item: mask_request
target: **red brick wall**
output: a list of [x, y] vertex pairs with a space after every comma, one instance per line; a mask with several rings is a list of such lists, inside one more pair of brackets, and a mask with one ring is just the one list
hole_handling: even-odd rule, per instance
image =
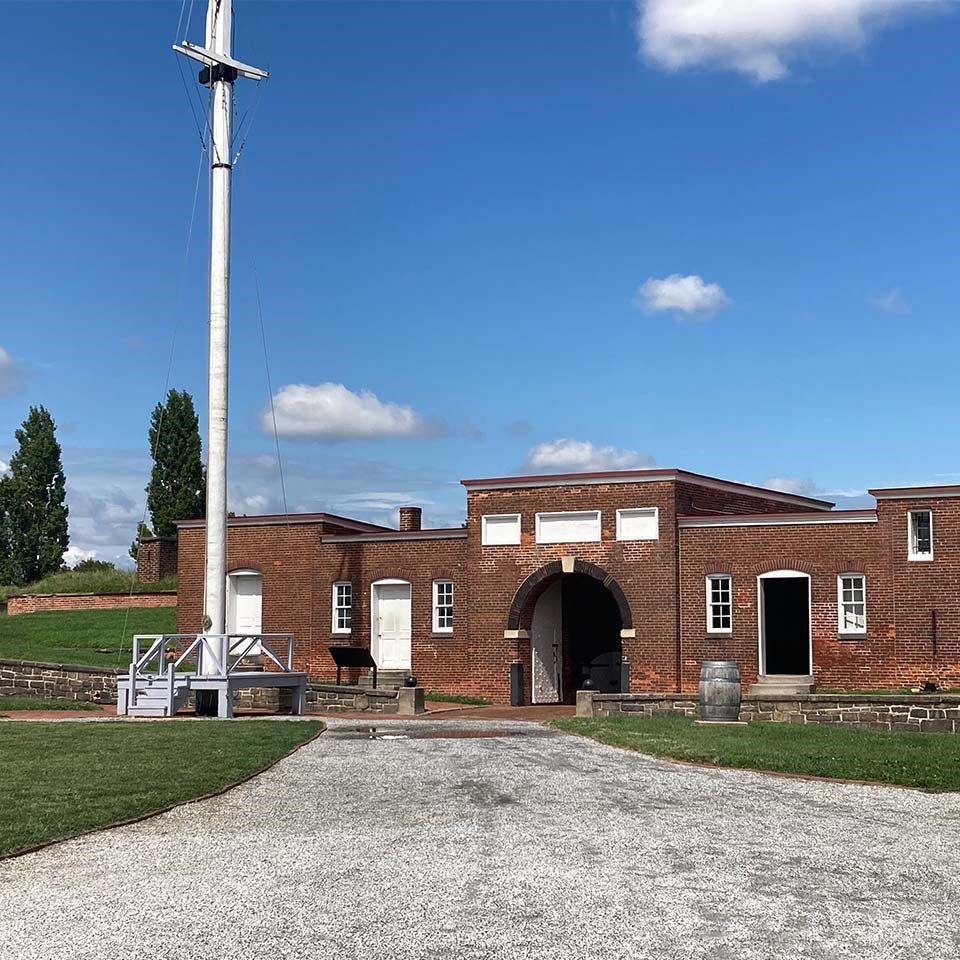
[[169, 576], [175, 575], [177, 571], [177, 538], [147, 538], [140, 543], [137, 556], [137, 580], [142, 583], [154, 583]]
[[819, 512], [817, 507], [792, 504], [761, 494], [752, 494], [747, 491], [721, 490], [699, 485], [688, 481], [679, 480], [676, 484], [676, 506], [678, 515], [703, 516], [701, 515]]
[[125, 594], [84, 594], [34, 595], [8, 598], [7, 613], [11, 616], [49, 611], [92, 610], [104, 610], [109, 609], [175, 607], [178, 602], [177, 591]]
[[[689, 528], [681, 529], [681, 593], [684, 691], [696, 690], [700, 662], [705, 659], [737, 659], [745, 685], [756, 681], [759, 660], [757, 576], [776, 569], [793, 569], [810, 575], [814, 678], [819, 686], [864, 689], [916, 685], [928, 680], [951, 686], [960, 680], [960, 650], [958, 646], [957, 552], [944, 543], [942, 564], [935, 548], [935, 563], [918, 564], [906, 562], [906, 507], [882, 507], [877, 524], [788, 525], [765, 527]], [[837, 575], [846, 572], [860, 572], [866, 575], [867, 635], [862, 640], [839, 636], [838, 630]], [[705, 579], [709, 573], [730, 573], [733, 587], [733, 635], [706, 634]], [[934, 537], [949, 539], [960, 522], [960, 513], [934, 506]], [[929, 608], [940, 609], [939, 656], [935, 661], [931, 654]]]
[[[960, 498], [917, 498], [906, 500], [882, 500], [878, 502], [879, 534], [886, 552], [896, 628], [895, 671], [897, 676], [938, 679], [943, 685], [960, 686]], [[933, 516], [933, 561], [908, 561], [907, 512], [913, 509], [930, 509]], [[935, 656], [932, 620], [932, 611], [937, 613], [937, 635]]]
[[[310, 647], [309, 666], [311, 677], [323, 680], [335, 680], [335, 668], [327, 650], [330, 644], [350, 644], [369, 648], [371, 644], [371, 584], [378, 580], [392, 578], [411, 582], [412, 671], [421, 687], [447, 692], [462, 692], [470, 683], [472, 662], [468, 621], [469, 585], [465, 563], [466, 541], [461, 538], [337, 544], [325, 543], [320, 546], [318, 567], [324, 588], [317, 593], [312, 616], [317, 627], [316, 638]], [[452, 634], [433, 634], [433, 579], [449, 579], [454, 581], [454, 630]], [[352, 629], [350, 635], [332, 633], [332, 583], [349, 580], [353, 586]]]
[[[313, 524], [241, 525], [228, 527], [227, 570], [254, 569], [262, 574], [262, 624], [264, 633], [294, 633], [298, 663], [304, 663], [303, 655], [319, 632], [313, 618], [314, 605], [323, 584], [316, 564], [322, 523]], [[204, 562], [204, 528], [181, 528], [179, 535], [178, 585], [180, 600], [178, 607], [178, 631], [184, 633], [196, 633], [202, 630]]]
[[[631, 687], [634, 691], [675, 689], [676, 682], [676, 532], [673, 484], [669, 480], [636, 484], [617, 483], [496, 490], [468, 490], [468, 531], [467, 561], [471, 583], [469, 615], [474, 656], [474, 692], [502, 701], [509, 700], [508, 665], [518, 658], [523, 664], [526, 702], [530, 696], [531, 653], [529, 640], [504, 640], [513, 596], [526, 578], [546, 564], [568, 555], [596, 564], [617, 581], [630, 606], [638, 638], [623, 640], [623, 652], [631, 664]], [[535, 516], [537, 512], [584, 510], [601, 509], [602, 539], [600, 543], [539, 545], [535, 542]], [[660, 528], [658, 541], [616, 542], [616, 509], [658, 506]], [[521, 546], [481, 546], [482, 515], [521, 513]], [[533, 605], [540, 591], [533, 591], [521, 621], [521, 628], [529, 629]]]

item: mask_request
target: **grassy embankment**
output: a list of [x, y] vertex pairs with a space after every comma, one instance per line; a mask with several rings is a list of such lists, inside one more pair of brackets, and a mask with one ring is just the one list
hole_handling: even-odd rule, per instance
[[0, 727], [0, 856], [39, 843], [70, 836], [144, 815], [217, 791], [257, 772], [316, 734], [323, 726], [317, 721], [246, 720], [242, 721], [184, 720], [153, 723], [97, 722], [4, 722]]
[[613, 746], [622, 747], [658, 757], [721, 766], [902, 785], [937, 791], [960, 791], [960, 735], [948, 733], [887, 732], [824, 724], [751, 723], [743, 726], [697, 724], [682, 717], [619, 717], [600, 719], [571, 718], [552, 721], [552, 725], [564, 731], [580, 734]]

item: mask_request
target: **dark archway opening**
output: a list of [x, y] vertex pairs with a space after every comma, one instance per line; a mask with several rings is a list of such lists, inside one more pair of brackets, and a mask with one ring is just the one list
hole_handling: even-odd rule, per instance
[[592, 576], [575, 573], [562, 578], [562, 616], [564, 651], [564, 701], [570, 703], [576, 701], [576, 692], [587, 678], [593, 681], [594, 688], [599, 692], [621, 692], [622, 643], [621, 639], [622, 619], [617, 602], [610, 590]]

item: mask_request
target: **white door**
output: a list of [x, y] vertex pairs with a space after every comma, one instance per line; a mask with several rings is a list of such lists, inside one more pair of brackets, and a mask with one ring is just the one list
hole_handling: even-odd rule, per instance
[[532, 703], [558, 703], [561, 697], [562, 647], [562, 608], [561, 583], [559, 580], [545, 590], [537, 602], [533, 615], [531, 637], [532, 659]]
[[[227, 630], [231, 634], [262, 634], [262, 577], [257, 573], [234, 573], [229, 576]], [[260, 653], [259, 642], [249, 647], [241, 641], [243, 648], [252, 653]]]
[[380, 584], [375, 586], [376, 596], [376, 642], [374, 654], [379, 669], [411, 669], [411, 587], [407, 582], [399, 584]]

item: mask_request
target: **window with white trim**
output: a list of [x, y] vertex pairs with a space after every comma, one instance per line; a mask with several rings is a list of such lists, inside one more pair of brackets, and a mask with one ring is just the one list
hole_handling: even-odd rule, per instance
[[911, 510], [908, 514], [908, 559], [913, 560], [933, 560], [932, 522], [932, 510]]
[[732, 632], [732, 578], [728, 575], [711, 575], [706, 578], [706, 628], [708, 633], [727, 633]]
[[439, 633], [453, 633], [453, 603], [454, 585], [452, 580], [435, 580], [433, 584], [433, 631]]
[[861, 574], [841, 574], [838, 578], [838, 631], [843, 634], [866, 634], [865, 576]]
[[336, 634], [346, 634], [351, 632], [352, 626], [352, 584], [348, 582], [338, 582], [333, 584], [333, 605], [332, 632]]
[[618, 541], [630, 541], [657, 540], [659, 536], [658, 507], [620, 509], [616, 510], [616, 536]]
[[511, 514], [507, 515], [483, 515], [482, 520], [482, 545], [519, 545], [521, 541], [521, 519], [520, 514]]

